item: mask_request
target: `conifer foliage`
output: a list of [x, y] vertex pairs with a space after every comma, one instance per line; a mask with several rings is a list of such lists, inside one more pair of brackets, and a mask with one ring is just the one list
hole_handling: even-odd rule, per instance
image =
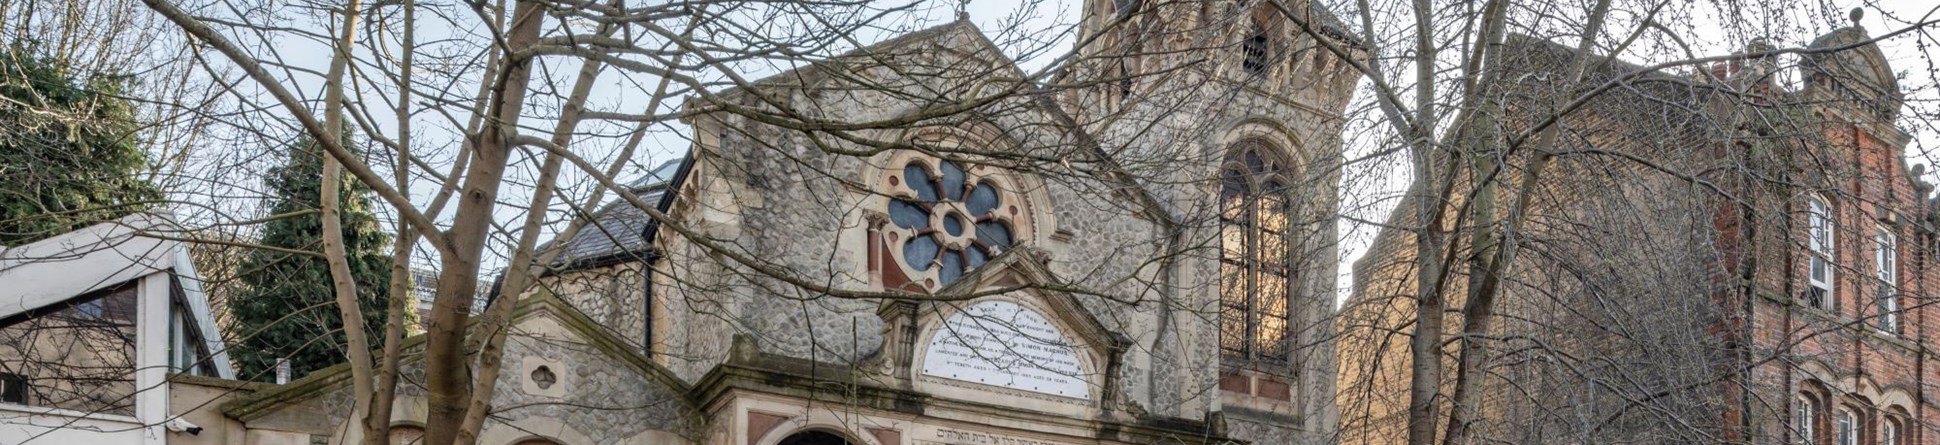
[[[288, 357], [293, 378], [344, 361], [347, 355], [342, 319], [335, 304], [328, 264], [322, 257], [260, 249], [250, 253], [240, 266], [240, 285], [228, 304], [237, 327], [231, 355], [239, 367], [239, 378], [266, 381], [274, 379], [276, 360]], [[319, 212], [323, 153], [316, 142], [307, 138], [283, 151], [287, 157], [283, 165], [272, 168], [265, 180], [271, 198], [266, 206], [270, 215], [289, 215], [264, 224], [259, 245], [302, 251], [321, 251], [322, 221]], [[386, 308], [385, 293], [389, 291], [391, 235], [383, 230], [371, 207], [369, 187], [347, 176], [340, 188], [347, 259], [355, 279], [365, 327], [373, 348], [381, 348]]]
[[149, 165], [138, 140], [133, 108], [122, 94], [128, 80], [125, 76], [73, 73], [57, 60], [39, 55], [34, 48], [10, 45], [0, 49], [0, 245], [19, 245], [143, 210], [161, 195], [140, 173]]

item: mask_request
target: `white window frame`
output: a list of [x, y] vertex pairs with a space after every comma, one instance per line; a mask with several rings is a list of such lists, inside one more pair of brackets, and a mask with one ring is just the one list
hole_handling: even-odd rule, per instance
[[1888, 416], [1881, 419], [1881, 425], [1880, 434], [1878, 441], [1878, 445], [1900, 445], [1899, 430], [1899, 426], [1895, 417]]
[[1876, 296], [1879, 315], [1875, 327], [1881, 331], [1889, 333], [1898, 333], [1900, 326], [1899, 314], [1901, 307], [1897, 290], [1897, 277], [1898, 261], [1896, 236], [1884, 225], [1878, 228], [1875, 238], [1875, 260], [1877, 277], [1880, 281], [1879, 295]]
[[1810, 445], [1816, 442], [1816, 406], [1809, 396], [1800, 395], [1795, 402], [1793, 428], [1796, 432], [1795, 443], [1803, 445]]
[[[1831, 207], [1828, 201], [1818, 195], [1808, 196], [1808, 281], [1811, 286], [1824, 292], [1824, 297], [1819, 303], [1820, 307], [1834, 307], [1834, 286], [1836, 274], [1834, 258], [1836, 253], [1836, 231]], [[1819, 276], [1818, 271], [1823, 271], [1823, 276]]]
[[1859, 445], [1858, 422], [1857, 418], [1853, 411], [1848, 407], [1842, 406], [1837, 410], [1838, 416], [1835, 426], [1836, 442], [1837, 445]]

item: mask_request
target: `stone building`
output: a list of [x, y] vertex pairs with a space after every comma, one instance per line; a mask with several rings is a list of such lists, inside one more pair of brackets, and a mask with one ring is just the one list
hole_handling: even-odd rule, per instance
[[[824, 61], [691, 99], [693, 147], [686, 156], [626, 185], [632, 199], [606, 204], [576, 238], [554, 241], [565, 253], [521, 307], [483, 443], [787, 445], [962, 445], [1328, 443], [1334, 441], [1332, 312], [1337, 257], [1334, 215], [1341, 161], [1341, 114], [1359, 76], [1340, 58], [1361, 56], [1332, 14], [1301, 1], [1272, 7], [1086, 1], [1079, 59], [1052, 77], [1028, 74], [967, 20], [909, 33]], [[346, 369], [338, 366], [279, 387], [238, 388], [198, 402], [221, 407], [225, 430], [252, 443], [345, 443]], [[409, 438], [425, 419], [420, 367], [412, 364], [401, 387], [393, 435]], [[765, 112], [817, 124], [799, 128], [762, 119]]]
[[[1900, 157], [1910, 137], [1895, 127], [1903, 96], [1888, 63], [1863, 29], [1853, 25], [1820, 37], [1798, 58], [1759, 55], [1772, 47], [1756, 42], [1734, 60], [1687, 72], [1655, 71], [1528, 36], [1512, 36], [1504, 47], [1497, 132], [1517, 135], [1576, 99], [1577, 86], [1622, 83], [1556, 123], [1552, 152], [1543, 177], [1523, 188], [1523, 171], [1505, 175], [1497, 195], [1457, 194], [1448, 221], [1505, 215], [1517, 189], [1531, 194], [1518, 262], [1507, 269], [1491, 336], [1491, 362], [1480, 387], [1481, 415], [1470, 427], [1483, 441], [1513, 443], [1608, 442], [1874, 444], [1935, 443], [1934, 363], [1929, 351], [1940, 338], [1925, 321], [1932, 309], [1920, 305], [1940, 277], [1933, 268], [1935, 207], [1927, 198], [1933, 190]], [[1414, 234], [1389, 228], [1357, 266], [1354, 295], [1342, 313], [1341, 376], [1343, 443], [1402, 443], [1408, 423], [1409, 336], [1416, 290]], [[1449, 274], [1449, 339], [1459, 334], [1476, 269], [1463, 260]], [[1391, 217], [1388, 228], [1418, 227], [1411, 205], [1423, 195], [1417, 188]], [[1457, 341], [1451, 340], [1442, 355], [1444, 397], [1453, 388]], [[1457, 222], [1443, 230], [1500, 236], [1497, 227]], [[1581, 59], [1589, 69], [1582, 83], [1569, 83], [1567, 72]], [[1465, 243], [1449, 258], [1477, 258], [1477, 249]], [[1526, 150], [1502, 163], [1519, 170], [1529, 158]], [[1446, 398], [1434, 407], [1440, 419], [1449, 418]], [[1463, 174], [1454, 183], [1472, 188], [1476, 178]]]

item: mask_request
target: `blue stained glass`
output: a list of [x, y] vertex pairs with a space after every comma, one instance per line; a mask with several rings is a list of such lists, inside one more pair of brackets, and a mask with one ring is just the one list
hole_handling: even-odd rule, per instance
[[947, 286], [960, 278], [964, 271], [964, 266], [961, 253], [956, 251], [947, 251], [942, 254], [941, 269], [939, 272], [939, 277], [942, 285]]
[[945, 199], [952, 201], [962, 201], [964, 191], [967, 187], [967, 176], [965, 171], [952, 162], [942, 160], [941, 164], [942, 176], [942, 189]]
[[961, 216], [952, 213], [943, 218], [943, 226], [945, 231], [952, 236], [962, 236], [964, 229]]
[[892, 220], [898, 227], [906, 229], [913, 229], [928, 228], [930, 219], [928, 211], [919, 205], [900, 199], [891, 199], [888, 209]]
[[985, 221], [976, 224], [978, 239], [986, 243], [1002, 248], [1009, 248], [1012, 244], [1013, 240], [1011, 231], [1003, 223], [994, 221]]
[[987, 182], [978, 185], [970, 191], [965, 202], [966, 208], [972, 216], [981, 216], [995, 210], [999, 204], [999, 198], [994, 186]]
[[903, 250], [904, 256], [910, 267], [917, 271], [927, 271], [940, 250], [940, 246], [933, 237], [926, 235], [920, 235], [910, 239], [905, 245]]
[[969, 268], [974, 268], [979, 267], [988, 261], [989, 256], [982, 248], [976, 247], [972, 247], [965, 251]]
[[[1007, 223], [998, 218], [1005, 205], [995, 183], [975, 181], [961, 165], [947, 161], [937, 161], [937, 172], [931, 172], [924, 161], [915, 161], [904, 166], [902, 177], [908, 187], [918, 195], [915, 199], [895, 198], [889, 200], [888, 211], [893, 223], [910, 237], [905, 243], [902, 251], [906, 265], [916, 273], [926, 273], [934, 269], [939, 285], [947, 286], [962, 278], [968, 271], [986, 264], [995, 256], [1013, 246], [1015, 235]], [[945, 248], [941, 240], [945, 237], [970, 236], [974, 229], [975, 242], [960, 248]], [[956, 202], [963, 206], [960, 211], [952, 206], [936, 207], [947, 202]], [[931, 219], [938, 216], [937, 212], [943, 212], [941, 221], [932, 225]]]
[[904, 179], [907, 185], [918, 193], [919, 199], [925, 202], [938, 202], [938, 194], [930, 174], [919, 163], [911, 163], [904, 168]]

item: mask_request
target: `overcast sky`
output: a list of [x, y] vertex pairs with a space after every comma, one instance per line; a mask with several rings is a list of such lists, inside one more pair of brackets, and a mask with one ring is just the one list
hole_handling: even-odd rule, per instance
[[[988, 36], [1011, 54], [1026, 71], [1041, 70], [1071, 48], [1079, 13], [1079, 0], [970, 0], [966, 2], [927, 2], [891, 27], [854, 37], [863, 45], [907, 32], [946, 23], [963, 13]], [[1769, 33], [1797, 37], [1790, 41], [1780, 38], [1780, 46], [1804, 45], [1809, 38], [1844, 25], [1844, 11], [1858, 5], [1868, 10], [1862, 23], [1875, 35], [1903, 27], [1935, 10], [1932, 0], [1789, 1], [1775, 0], [1783, 14], [1822, 19], [1835, 15], [1839, 20], [1773, 20], [1761, 17], [1723, 17], [1695, 12], [1689, 25], [1690, 35], [1680, 36], [1710, 55], [1724, 54], [1743, 45], [1742, 35], [1727, 35], [1725, 29], [1756, 33], [1768, 23], [1789, 23], [1790, 28]], [[1392, 166], [1350, 166], [1348, 175], [1382, 175], [1378, 178], [1362, 178], [1341, 192], [1349, 215], [1366, 220], [1383, 220], [1393, 203], [1385, 197], [1397, 196], [1406, 178], [1394, 178]], [[1935, 98], [1931, 60], [1920, 53], [1919, 38], [1934, 45], [1936, 31], [1885, 40], [1881, 45], [1896, 69], [1904, 73], [1902, 82], [1910, 97], [1928, 100]], [[618, 180], [624, 182], [644, 174], [662, 162], [678, 158], [690, 147], [687, 129], [677, 124], [656, 129]], [[637, 113], [652, 89], [651, 79], [606, 75], [596, 90], [590, 108]], [[1348, 293], [1352, 262], [1360, 257], [1374, 231], [1372, 227], [1350, 223], [1342, 223], [1341, 297]], [[1940, 164], [1940, 150], [1934, 150], [1940, 138], [1930, 126], [1902, 125], [1918, 139], [1905, 153], [1910, 163]], [[289, 63], [322, 72], [327, 51], [305, 47], [306, 42], [282, 42]], [[1372, 151], [1380, 138], [1359, 134], [1349, 142], [1350, 153]], [[499, 219], [512, 225], [522, 216], [524, 210], [508, 206], [500, 208]], [[582, 190], [592, 185], [584, 175], [568, 172], [563, 183]], [[570, 85], [570, 70], [555, 69], [547, 74], [563, 89]], [[522, 203], [528, 195], [520, 187], [509, 187], [501, 199]], [[755, 78], [793, 67], [773, 66], [752, 69], [746, 77]], [[436, 191], [428, 186], [411, 190], [421, 203]], [[318, 85], [313, 78], [297, 72], [298, 87]], [[1368, 99], [1364, 86], [1353, 108], [1364, 109]], [[487, 270], [497, 270], [504, 258], [486, 258]], [[487, 250], [501, 255], [510, 250], [500, 247]], [[599, 153], [588, 153], [588, 159], [600, 159]], [[1337, 9], [1350, 18], [1356, 12]], [[541, 239], [550, 239], [554, 225]], [[1813, 8], [1788, 12], [1782, 8]]]

